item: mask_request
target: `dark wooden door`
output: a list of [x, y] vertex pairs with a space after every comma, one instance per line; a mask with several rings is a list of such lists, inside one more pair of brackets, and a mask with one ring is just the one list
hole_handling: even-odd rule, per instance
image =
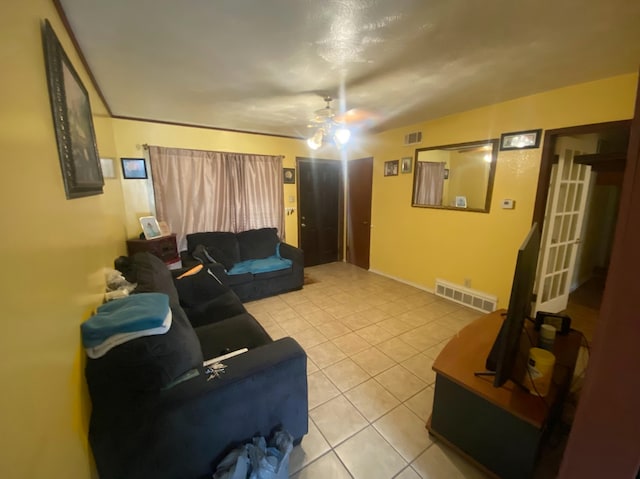
[[299, 229], [300, 247], [304, 250], [305, 266], [311, 266], [342, 260], [343, 209], [342, 176], [342, 165], [341, 161], [298, 158], [297, 163], [299, 178], [298, 187], [299, 209]]
[[371, 203], [373, 171], [373, 158], [364, 158], [347, 162], [347, 262], [368, 270], [370, 263]]

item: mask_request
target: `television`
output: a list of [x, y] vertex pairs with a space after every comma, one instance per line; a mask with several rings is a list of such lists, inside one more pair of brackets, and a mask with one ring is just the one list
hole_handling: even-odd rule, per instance
[[[495, 373], [493, 383], [494, 387], [501, 387], [507, 380], [512, 379], [518, 382], [522, 379], [513, 375], [517, 370], [516, 363], [523, 358], [519, 358], [521, 336], [525, 320], [530, 318], [536, 272], [541, 240], [540, 233], [537, 223], [534, 223], [518, 251], [516, 264], [509, 303], [505, 318], [487, 358], [485, 366], [490, 371]], [[528, 356], [527, 350], [522, 362], [522, 369]]]

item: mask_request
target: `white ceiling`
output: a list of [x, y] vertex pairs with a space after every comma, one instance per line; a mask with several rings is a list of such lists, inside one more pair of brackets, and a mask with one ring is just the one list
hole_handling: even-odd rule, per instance
[[343, 98], [343, 108], [360, 108], [380, 115], [375, 123], [365, 125], [379, 130], [411, 124], [482, 106], [572, 84], [638, 71], [640, 60], [640, 0], [181, 0], [59, 0], [81, 49], [113, 115], [291, 136], [308, 136], [308, 120], [323, 104], [324, 93]]

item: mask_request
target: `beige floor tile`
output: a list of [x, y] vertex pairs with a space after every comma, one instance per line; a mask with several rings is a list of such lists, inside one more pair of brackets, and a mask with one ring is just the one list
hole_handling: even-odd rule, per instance
[[428, 385], [419, 378], [400, 365], [397, 365], [375, 376], [375, 379], [392, 394], [401, 401], [407, 400]]
[[340, 319], [340, 323], [341, 322], [354, 331], [359, 330], [368, 326], [372, 324], [371, 320], [366, 317], [361, 315], [361, 313], [354, 313]]
[[353, 332], [340, 336], [331, 340], [340, 350], [348, 356], [355, 354], [369, 348], [371, 345], [365, 340], [355, 333]]
[[300, 316], [308, 322], [314, 326], [319, 327], [324, 324], [330, 322], [335, 321], [334, 317], [320, 308], [316, 306], [316, 309], [302, 312], [300, 312]]
[[290, 456], [289, 465], [289, 473], [293, 474], [331, 449], [331, 447], [322, 435], [312, 420], [308, 420], [309, 428], [308, 434], [304, 436], [301, 444], [293, 448]]
[[394, 300], [375, 306], [379, 309], [393, 316], [396, 316], [405, 312], [411, 309], [410, 306], [405, 303], [398, 297], [399, 301]]
[[373, 376], [377, 375], [381, 372], [394, 366], [396, 362], [387, 356], [375, 347], [371, 347], [352, 356], [350, 358], [368, 373]]
[[293, 309], [303, 318], [307, 319], [307, 316], [311, 315], [315, 313], [322, 312], [322, 309], [316, 305], [316, 304], [309, 300], [308, 300], [303, 303], [296, 304], [292, 305], [292, 309]]
[[414, 328], [409, 324], [396, 317], [393, 317], [376, 323], [379, 326], [385, 329], [394, 335], [394, 336], [402, 334]]
[[314, 327], [309, 328], [304, 330], [303, 331], [291, 334], [291, 335], [305, 350], [322, 343], [328, 340], [318, 329]]
[[402, 458], [384, 439], [373, 427], [370, 426], [336, 448], [336, 452], [349, 471], [355, 479], [387, 479], [391, 478], [404, 468], [407, 464]]
[[339, 395], [340, 391], [333, 384], [324, 374], [321, 370], [308, 375], [308, 403], [309, 411], [321, 404]]
[[412, 467], [419, 473], [422, 478], [429, 479], [487, 479], [487, 476], [461, 456], [440, 442], [433, 444], [412, 463]]
[[407, 462], [411, 462], [429, 447], [432, 441], [425, 426], [425, 422], [404, 405], [400, 405], [378, 420], [373, 424], [376, 429], [402, 456]]
[[446, 345], [449, 341], [445, 340], [423, 351], [423, 354], [428, 355], [426, 356], [430, 357], [435, 360], [442, 350]]
[[[437, 344], [443, 340], [442, 336], [442, 329], [440, 326], [430, 323], [429, 324], [422, 326], [400, 335], [399, 338], [412, 346], [419, 351], [423, 351]], [[446, 329], [448, 333], [452, 334], [451, 330]]]
[[306, 467], [296, 474], [292, 476], [292, 479], [352, 479], [352, 477], [334, 452], [326, 454]]
[[320, 369], [342, 360], [346, 358], [346, 356], [336, 345], [329, 341], [328, 341], [306, 350], [307, 354]]
[[327, 367], [323, 371], [328, 378], [343, 392], [348, 390], [370, 379], [370, 375], [356, 363], [348, 358], [344, 360]]
[[289, 334], [277, 324], [274, 324], [270, 326], [264, 326], [265, 329], [271, 338], [274, 340], [289, 336]]
[[410, 466], [406, 468], [400, 473], [393, 479], [421, 479], [419, 474], [411, 467]]
[[332, 339], [343, 335], [352, 332], [351, 329], [346, 326], [341, 322], [334, 319], [334, 320], [323, 324], [318, 327], [319, 329], [327, 338]]
[[377, 345], [376, 347], [389, 357], [398, 362], [405, 360], [419, 352], [419, 351], [405, 342], [398, 338], [393, 338]]
[[422, 380], [429, 385], [435, 383], [435, 372], [432, 368], [433, 363], [433, 359], [423, 354], [418, 354], [402, 362], [401, 365], [403, 366]]
[[368, 422], [365, 418], [344, 396], [340, 395], [310, 411], [309, 415], [312, 419], [324, 437], [332, 447], [334, 447], [367, 426]]
[[319, 369], [311, 359], [307, 357], [307, 375], [313, 374], [315, 372], [319, 370]]
[[398, 405], [401, 402], [376, 381], [372, 379], [346, 392], [345, 395], [369, 421], [374, 421], [379, 418]]
[[358, 330], [357, 329], [356, 333], [370, 344], [375, 345], [392, 338], [393, 334], [377, 325], [370, 325], [366, 327]]
[[426, 423], [431, 415], [433, 407], [434, 390], [433, 385], [424, 389], [404, 402], [404, 405], [410, 409]]
[[312, 328], [312, 325], [305, 320], [300, 317], [296, 317], [294, 318], [289, 318], [284, 320], [280, 320], [276, 319], [281, 327], [290, 335], [304, 331], [308, 329]]

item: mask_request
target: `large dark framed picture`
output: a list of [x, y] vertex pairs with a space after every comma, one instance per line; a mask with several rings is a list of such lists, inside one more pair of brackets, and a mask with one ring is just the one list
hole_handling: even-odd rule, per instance
[[102, 194], [104, 182], [97, 148], [88, 94], [78, 75], [62, 47], [48, 20], [42, 22], [42, 31], [48, 86], [62, 174], [67, 199]]

